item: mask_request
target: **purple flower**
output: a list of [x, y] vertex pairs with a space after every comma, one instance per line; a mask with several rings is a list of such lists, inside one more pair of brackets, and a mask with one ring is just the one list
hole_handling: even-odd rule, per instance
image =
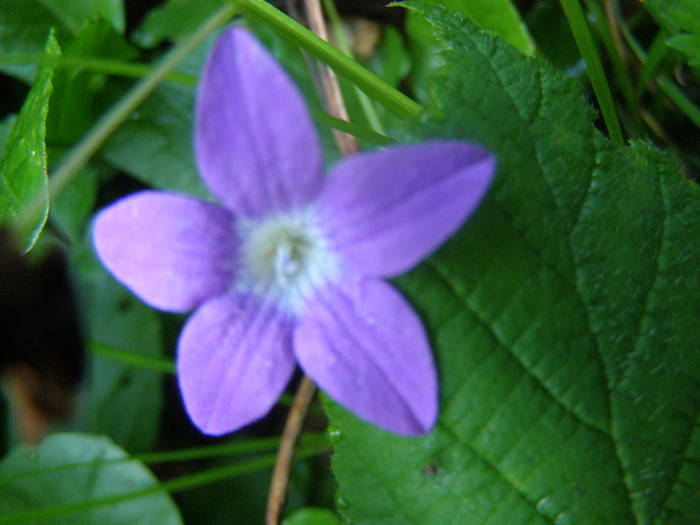
[[94, 224], [94, 241], [98, 255], [115, 277], [151, 306], [176, 313], [196, 308], [179, 338], [177, 364], [179, 382], [188, 415], [203, 432], [216, 435], [232, 431], [265, 416], [287, 384], [297, 363], [324, 391], [363, 419], [400, 434], [425, 434], [435, 423], [438, 403], [436, 372], [423, 325], [411, 307], [385, 279], [396, 276], [416, 265], [455, 231], [480, 202], [493, 175], [494, 159], [486, 150], [466, 142], [440, 141], [401, 146], [346, 158], [324, 178], [320, 145], [302, 97], [272, 57], [243, 29], [230, 29], [220, 37], [209, 57], [199, 89], [196, 110], [195, 150], [200, 174], [221, 205], [163, 191], [144, 191], [120, 200], [99, 214]]

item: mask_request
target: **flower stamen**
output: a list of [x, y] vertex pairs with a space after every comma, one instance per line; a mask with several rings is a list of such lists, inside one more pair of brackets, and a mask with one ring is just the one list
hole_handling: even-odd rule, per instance
[[301, 210], [291, 213], [278, 215], [261, 220], [250, 220], [242, 223], [239, 230], [243, 241], [242, 268], [241, 276], [237, 282], [237, 288], [241, 290], [251, 290], [259, 295], [275, 300], [283, 308], [292, 312], [298, 312], [304, 301], [314, 289], [328, 280], [338, 270], [336, 258], [329, 249], [327, 241], [317, 226], [313, 212], [309, 210]]

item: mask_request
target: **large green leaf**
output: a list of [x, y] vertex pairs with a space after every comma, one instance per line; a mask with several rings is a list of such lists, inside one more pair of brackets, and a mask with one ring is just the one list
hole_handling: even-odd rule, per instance
[[75, 433], [66, 433], [49, 436], [38, 448], [22, 447], [14, 450], [0, 465], [0, 523], [48, 523], [55, 525], [179, 525], [183, 522], [172, 500], [166, 493], [156, 493], [129, 500], [93, 506], [85, 510], [51, 515], [47, 509], [53, 507], [55, 512], [69, 505], [81, 506], [106, 498], [112, 498], [153, 488], [158, 482], [143, 464], [135, 460], [128, 460], [127, 454], [107, 438]]
[[[48, 214], [48, 186], [45, 138], [46, 134], [46, 123], [49, 101], [52, 90], [53, 67], [45, 66], [39, 69], [32, 87], [15, 122], [5, 142], [0, 170], [0, 223], [17, 219], [27, 206], [38, 204], [37, 212], [23, 231], [21, 240], [22, 246], [28, 249], [32, 246], [44, 225]], [[46, 45], [46, 55], [60, 56], [60, 49], [54, 37], [50, 35]]]
[[418, 136], [463, 138], [480, 142], [498, 155], [499, 174], [486, 200], [462, 230], [430, 259], [396, 282], [424, 319], [440, 370], [441, 416], [433, 432], [422, 438], [397, 437], [360, 421], [330, 402], [329, 414], [336, 442], [333, 466], [339, 485], [339, 506], [346, 519], [355, 524], [615, 524], [700, 524], [700, 361], [696, 324], [700, 309], [700, 195], [695, 184], [684, 179], [673, 159], [643, 143], [617, 148], [601, 137], [592, 124], [593, 116], [579, 85], [439, 9], [427, 12], [443, 46], [445, 67], [432, 88], [436, 105], [415, 131]]
[[[131, 452], [151, 450], [158, 432], [163, 401], [161, 374], [155, 371], [135, 368], [126, 364], [92, 354], [89, 361], [87, 393], [87, 402], [81, 417], [84, 421], [82, 427], [91, 432], [107, 434], [116, 442]], [[118, 283], [106, 272], [88, 247], [82, 247], [76, 251], [76, 260], [73, 266], [79, 290], [80, 306], [85, 318], [88, 347], [95, 345], [157, 357], [162, 355], [162, 345], [161, 329], [157, 313], [144, 305]]]

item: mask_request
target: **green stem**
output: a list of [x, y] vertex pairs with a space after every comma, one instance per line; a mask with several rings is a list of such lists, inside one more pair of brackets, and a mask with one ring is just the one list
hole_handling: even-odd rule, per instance
[[[694, 104], [676, 84], [667, 75], [658, 75], [655, 80], [659, 87], [663, 92], [686, 116], [696, 126], [700, 129], [700, 107]], [[622, 32], [628, 44], [639, 60], [646, 66], [647, 60], [647, 55], [626, 24], [621, 25]], [[653, 60], [660, 60], [656, 55], [657, 52], [652, 44], [652, 50], [654, 54]]]
[[[333, 0], [324, 0], [323, 4], [330, 21], [338, 46], [343, 53], [350, 57], [353, 57], [352, 51], [342, 26], [342, 22], [336, 8]], [[372, 130], [383, 135], [386, 133], [372, 101], [368, 96], [355, 85], [353, 87], [363, 112]]]
[[[280, 437], [270, 437], [236, 441], [231, 443], [184, 449], [172, 451], [144, 453], [121, 458], [66, 464], [34, 470], [0, 478], [0, 486], [23, 479], [57, 473], [82, 468], [92, 468], [135, 461], [152, 464], [187, 461], [240, 454], [247, 454], [275, 450], [280, 442]], [[301, 446], [318, 447], [329, 447], [327, 436], [323, 433], [303, 435], [300, 440]]]
[[633, 83], [616, 44], [613, 32], [614, 14], [609, 15], [600, 8], [595, 0], [590, 0], [585, 3], [594, 16], [595, 20], [594, 25], [610, 61], [615, 82], [623, 98], [628, 110], [635, 120], [635, 132], [637, 132], [639, 127], [636, 121], [638, 120], [638, 112], [635, 111]]
[[317, 111], [311, 110], [314, 120], [320, 124], [339, 130], [371, 143], [382, 146], [396, 143], [397, 141], [389, 137], [353, 123], [338, 119], [328, 113], [321, 111]]
[[[68, 154], [50, 178], [49, 189], [49, 197], [55, 197], [70, 181], [88, 161], [107, 139], [128, 117], [158, 86], [171, 71], [195, 49], [215, 29], [230, 19], [237, 12], [233, 6], [225, 5], [201, 25], [189, 38], [178, 45], [163, 58], [150, 74], [135, 85], [119, 102], [100, 118], [94, 126]], [[29, 202], [24, 211], [17, 221], [18, 228], [22, 231], [41, 209], [43, 199], [37, 198]]]
[[175, 365], [171, 359], [156, 357], [146, 355], [136, 352], [123, 350], [96, 343], [91, 343], [90, 348], [91, 352], [97, 355], [139, 368], [152, 370], [163, 373], [175, 374]]
[[265, 22], [283, 37], [301, 47], [314, 56], [331, 67], [337, 73], [356, 85], [369, 96], [382, 104], [399, 117], [408, 118], [418, 116], [423, 110], [422, 106], [389, 85], [380, 78], [310, 31], [263, 0], [231, 0], [246, 15], [251, 15]]
[[[9, 54], [0, 56], [0, 63], [7, 64], [27, 64], [48, 65], [60, 68], [76, 68], [99, 73], [128, 77], [146, 77], [154, 71], [151, 65], [130, 63], [94, 57], [77, 57], [63, 56], [59, 57], [34, 54]], [[189, 74], [175, 71], [167, 74], [162, 80], [190, 86], [195, 86], [197, 82], [196, 76]]]
[[585, 19], [579, 0], [561, 0], [562, 6], [580, 52], [586, 63], [588, 74], [605, 122], [612, 140], [618, 144], [624, 144], [624, 139], [611, 92], [598, 54], [591, 34]]
[[[144, 497], [163, 492], [175, 492], [190, 489], [223, 480], [270, 468], [274, 465], [276, 454], [269, 454], [264, 456], [235, 464], [212, 468], [193, 474], [169, 480], [147, 488], [130, 492], [78, 502], [19, 512], [12, 514], [0, 516], [0, 524], [15, 524], [39, 521], [54, 520], [93, 508], [117, 504], [126, 501]], [[322, 446], [306, 447], [298, 449], [295, 459], [299, 460], [314, 456], [327, 450], [327, 443]]]
[[[669, 50], [665, 42], [669, 35], [665, 30], [661, 29], [654, 39], [649, 49], [649, 52], [643, 64], [642, 70], [639, 76], [636, 92], [637, 105], [639, 105], [650, 81], [651, 81]], [[642, 48], [637, 45], [637, 52]]]

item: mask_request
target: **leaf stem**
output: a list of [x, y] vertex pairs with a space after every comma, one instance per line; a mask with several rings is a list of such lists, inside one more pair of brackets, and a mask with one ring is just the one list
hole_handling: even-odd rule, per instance
[[[342, 22], [333, 0], [323, 0], [324, 7], [331, 23], [336, 42], [340, 50], [348, 56], [353, 57], [352, 50], [345, 33]], [[366, 94], [355, 85], [353, 85], [354, 90], [366, 119], [373, 131], [384, 134], [385, 130], [383, 126], [372, 101]]]
[[624, 139], [611, 92], [598, 54], [591, 34], [583, 13], [579, 0], [560, 0], [563, 9], [580, 52], [587, 65], [588, 74], [610, 136], [613, 141], [618, 144], [624, 144]]
[[[331, 68], [325, 65], [320, 65], [321, 83], [323, 94], [323, 98], [329, 113], [334, 117], [345, 121], [349, 121], [347, 110], [336, 74]], [[328, 33], [321, 5], [319, 0], [304, 0], [308, 22], [313, 32], [323, 40], [328, 41]], [[351, 135], [334, 130], [334, 137], [342, 156], [352, 155], [359, 150], [357, 140]]]
[[[287, 418], [274, 464], [274, 468], [269, 489], [266, 516], [266, 525], [278, 525], [286, 497], [289, 477], [295, 452], [295, 448], [307, 410], [316, 392], [316, 387], [309, 377], [304, 374], [295, 396], [294, 402]], [[295, 454], [299, 455], [300, 451], [298, 449]]]
[[138, 352], [130, 351], [107, 346], [99, 343], [91, 343], [90, 348], [91, 352], [99, 356], [143, 369], [152, 370], [162, 373], [175, 374], [175, 364], [171, 359], [155, 357], [142, 354]]
[[[153, 67], [147, 64], [125, 62], [95, 57], [78, 57], [62, 56], [58, 57], [42, 54], [7, 54], [0, 56], [0, 63], [7, 64], [30, 64], [47, 65], [59, 68], [76, 68], [105, 74], [128, 77], [145, 77], [152, 73]], [[166, 75], [162, 80], [184, 85], [195, 86], [197, 82], [197, 77], [187, 73], [173, 71]]]
[[320, 60], [326, 63], [340, 75], [356, 85], [369, 96], [382, 104], [398, 116], [404, 118], [410, 118], [418, 116], [423, 110], [422, 106], [402, 93], [392, 87], [380, 78], [334, 47], [310, 31], [263, 0], [230, 0], [247, 15], [251, 15], [264, 21], [284, 38], [300, 46]]
[[[70, 181], [88, 161], [109, 137], [148, 96], [152, 93], [171, 71], [195, 49], [212, 31], [226, 22], [237, 12], [232, 5], [227, 4], [216, 12], [199, 27], [195, 33], [178, 45], [165, 56], [150, 74], [137, 83], [122, 99], [98, 120], [93, 127], [73, 149], [69, 152], [50, 178], [49, 185], [49, 195], [54, 198]], [[31, 221], [41, 206], [41, 200], [37, 198], [30, 201], [17, 221], [17, 225], [20, 229]]]

